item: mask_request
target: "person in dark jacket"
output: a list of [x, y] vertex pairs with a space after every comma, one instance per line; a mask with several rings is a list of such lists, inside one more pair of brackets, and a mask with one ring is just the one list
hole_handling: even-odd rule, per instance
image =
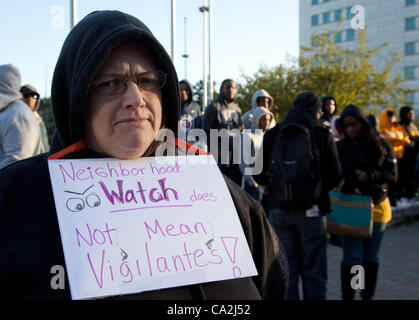
[[298, 95], [293, 103], [293, 107], [288, 113], [283, 121], [265, 134], [263, 141], [263, 169], [261, 174], [254, 177], [256, 181], [270, 189], [275, 182], [269, 179], [272, 162], [275, 154], [274, 149], [280, 146], [275, 144], [281, 127], [291, 123], [302, 125], [308, 129], [312, 135], [316, 145], [319, 163], [319, 172], [321, 183], [321, 189], [320, 196], [315, 199], [311, 199], [314, 204], [312, 208], [281, 209], [278, 200], [278, 195], [269, 190], [265, 204], [265, 209], [268, 213], [268, 218], [285, 248], [288, 257], [290, 274], [288, 295], [286, 299], [295, 300], [300, 299], [298, 284], [300, 275], [303, 283], [303, 294], [305, 300], [326, 299], [327, 265], [327, 234], [325, 226], [325, 214], [331, 212], [331, 202], [328, 192], [338, 186], [342, 179], [342, 173], [333, 136], [329, 131], [320, 124], [321, 106], [320, 98], [312, 92], [303, 92]]
[[[64, 43], [55, 68], [52, 84], [52, 107], [56, 124], [56, 130], [52, 142], [50, 153], [37, 156], [10, 165], [0, 171], [0, 224], [4, 227], [0, 235], [0, 296], [9, 299], [71, 299], [67, 276], [65, 288], [54, 290], [51, 285], [51, 267], [65, 264], [63, 249], [54, 201], [47, 161], [48, 157], [73, 159], [94, 158], [110, 158], [131, 159], [155, 156], [155, 151], [161, 142], [156, 139], [157, 132], [163, 127], [176, 133], [180, 110], [178, 81], [175, 69], [168, 54], [146, 26], [135, 17], [118, 11], [95, 11], [84, 18], [71, 30]], [[281, 245], [264, 214], [263, 208], [229, 179], [225, 179], [234, 203], [258, 272], [254, 277], [183, 286], [120, 296], [121, 299], [280, 299], [286, 294], [288, 275], [286, 257]], [[115, 125], [127, 117], [132, 120], [140, 118], [136, 123], [129, 123], [119, 127]], [[135, 82], [131, 80], [135, 71]], [[113, 70], [109, 77], [109, 69]]]
[[373, 233], [371, 238], [361, 238], [341, 236], [341, 240], [343, 251], [343, 257], [341, 265], [341, 281], [342, 299], [347, 300], [353, 300], [355, 292], [351, 285], [351, 280], [354, 275], [351, 271], [354, 265], [362, 265], [365, 272], [365, 287], [361, 292], [362, 299], [369, 300], [374, 296], [379, 262], [378, 254], [386, 225], [391, 219], [390, 201], [387, 195], [388, 184], [397, 180], [397, 164], [395, 155], [391, 145], [372, 128], [366, 116], [358, 106], [350, 104], [342, 112], [340, 118], [342, 122], [345, 137], [337, 143], [338, 152], [343, 171], [344, 181], [341, 191], [348, 194], [359, 194], [371, 197], [374, 205], [373, 214]]
[[399, 123], [410, 138], [411, 144], [405, 146], [403, 157], [399, 161], [399, 165], [398, 194], [401, 198], [405, 198], [411, 200], [415, 197], [416, 191], [416, 187], [414, 184], [414, 175], [419, 147], [419, 130], [413, 122], [415, 118], [415, 113], [413, 108], [409, 106], [403, 106], [400, 110], [400, 119]]
[[187, 115], [189, 119], [193, 121], [195, 118], [201, 116], [201, 109], [199, 105], [195, 102], [193, 100], [193, 96], [192, 87], [188, 80], [181, 80], [179, 84], [180, 89], [181, 107], [181, 119], [183, 115]]
[[327, 128], [327, 129], [331, 130], [331, 124], [333, 116], [337, 113], [338, 109], [338, 106], [336, 100], [333, 96], [324, 96], [321, 98], [322, 104], [322, 113], [323, 113], [320, 119], [321, 124]]
[[[241, 175], [238, 164], [241, 161], [234, 162], [233, 155], [233, 148], [237, 148], [241, 141], [241, 132], [243, 129], [242, 115], [240, 107], [235, 101], [237, 93], [237, 88], [235, 82], [230, 79], [225, 79], [220, 86], [220, 93], [217, 99], [208, 105], [205, 110], [203, 128], [207, 136], [207, 144], [210, 152], [215, 155], [216, 159], [221, 171], [239, 185], [241, 184], [242, 175]], [[218, 142], [215, 147], [211, 145], [211, 129], [216, 129], [221, 138], [217, 138]], [[228, 144], [228, 152], [222, 153], [225, 149], [222, 145], [223, 143]]]

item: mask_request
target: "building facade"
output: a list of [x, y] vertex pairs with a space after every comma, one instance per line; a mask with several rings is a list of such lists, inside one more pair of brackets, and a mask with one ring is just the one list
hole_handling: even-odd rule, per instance
[[[299, 34], [300, 46], [311, 46], [313, 34], [322, 34], [337, 30], [341, 30], [332, 41], [348, 48], [354, 48], [357, 44], [357, 38], [360, 28], [365, 27], [368, 47], [376, 47], [388, 42], [389, 46], [383, 49], [370, 60], [378, 68], [382, 68], [391, 55], [392, 50], [398, 51], [402, 58], [393, 71], [395, 75], [398, 71], [405, 79], [403, 84], [419, 91], [419, 0], [300, 0], [299, 15]], [[413, 106], [419, 113], [419, 92], [415, 92], [408, 97], [405, 104]]]

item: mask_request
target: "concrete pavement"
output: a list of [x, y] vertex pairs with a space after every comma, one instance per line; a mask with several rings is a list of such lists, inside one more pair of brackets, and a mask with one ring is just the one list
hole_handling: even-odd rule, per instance
[[[383, 240], [380, 252], [380, 263], [378, 275], [378, 280], [374, 300], [419, 300], [419, 221], [417, 220], [412, 222], [399, 225], [392, 225], [386, 229]], [[342, 257], [342, 248], [328, 243], [328, 285], [327, 300], [341, 300], [340, 281], [340, 264]], [[356, 293], [356, 300], [360, 300], [359, 293]]]

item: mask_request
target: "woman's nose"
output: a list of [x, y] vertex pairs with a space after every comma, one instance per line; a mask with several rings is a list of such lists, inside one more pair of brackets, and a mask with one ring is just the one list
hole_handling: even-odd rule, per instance
[[144, 93], [135, 82], [131, 81], [129, 81], [128, 83], [127, 81], [127, 86], [125, 91], [123, 94], [123, 107], [129, 108], [130, 107], [140, 107], [145, 106]]

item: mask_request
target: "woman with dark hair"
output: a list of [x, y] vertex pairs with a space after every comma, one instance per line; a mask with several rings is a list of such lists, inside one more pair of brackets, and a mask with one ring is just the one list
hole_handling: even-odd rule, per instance
[[338, 106], [334, 96], [324, 96], [321, 98], [322, 106], [322, 111], [323, 113], [320, 119], [321, 124], [325, 127], [330, 130], [333, 128], [331, 127], [332, 117], [337, 113], [338, 107]]
[[373, 214], [373, 232], [371, 238], [361, 238], [341, 236], [341, 240], [343, 251], [343, 257], [341, 267], [341, 277], [342, 299], [347, 300], [354, 299], [354, 290], [351, 286], [352, 275], [351, 270], [354, 265], [362, 265], [365, 271], [365, 288], [361, 292], [362, 299], [368, 300], [373, 297], [376, 283], [379, 261], [378, 254], [386, 225], [391, 219], [391, 211], [390, 204], [387, 194], [387, 184], [396, 180], [397, 172], [395, 156], [391, 146], [372, 129], [364, 113], [358, 106], [350, 104], [342, 112], [340, 117], [345, 137], [337, 143], [337, 147], [345, 181], [340, 191], [349, 194], [359, 194], [371, 197], [374, 205]]
[[414, 197], [416, 192], [416, 187], [414, 184], [414, 175], [419, 147], [419, 130], [413, 122], [415, 118], [415, 113], [413, 108], [408, 106], [403, 106], [400, 110], [400, 119], [399, 123], [402, 127], [405, 133], [409, 137], [411, 144], [405, 147], [405, 151], [402, 158], [399, 161], [399, 171], [398, 192], [400, 197], [404, 197], [411, 201]]

